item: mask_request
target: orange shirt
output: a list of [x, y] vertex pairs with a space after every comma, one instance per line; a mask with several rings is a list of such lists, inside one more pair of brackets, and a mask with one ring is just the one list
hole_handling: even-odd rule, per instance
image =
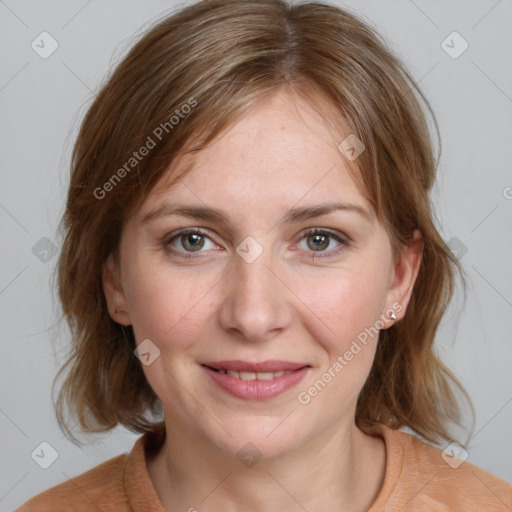
[[[512, 512], [512, 485], [465, 461], [456, 469], [452, 459], [450, 465], [443, 459], [441, 450], [425, 443], [410, 434], [379, 424], [368, 434], [382, 436], [386, 447], [386, 467], [383, 485], [369, 512]], [[18, 508], [15, 512], [88, 512], [92, 511], [111, 512], [164, 512], [146, 468], [145, 457], [159, 448], [165, 432], [162, 423], [160, 427], [138, 439], [130, 453], [117, 456], [80, 475], [41, 493]]]

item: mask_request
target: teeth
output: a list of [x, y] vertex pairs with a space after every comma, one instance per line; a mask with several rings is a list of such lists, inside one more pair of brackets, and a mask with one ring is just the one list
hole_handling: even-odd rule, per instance
[[245, 381], [256, 380], [270, 380], [292, 373], [292, 371], [261, 372], [249, 372], [245, 371], [237, 372], [239, 371], [219, 369], [218, 372], [222, 374], [226, 374], [238, 379]]
[[279, 377], [278, 373], [283, 373], [281, 372], [276, 372], [275, 374], [272, 372], [257, 372], [256, 375], [257, 380], [271, 380], [275, 377]]

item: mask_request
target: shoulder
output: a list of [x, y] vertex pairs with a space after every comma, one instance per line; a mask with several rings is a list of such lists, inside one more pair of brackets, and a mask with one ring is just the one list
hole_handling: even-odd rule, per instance
[[464, 452], [459, 452], [458, 445], [450, 446], [444, 451], [422, 441], [413, 435], [381, 425], [381, 430], [388, 453], [389, 478], [385, 484], [389, 493], [387, 503], [405, 512], [414, 510], [415, 512], [464, 510], [464, 512], [499, 511], [512, 510], [512, 485], [463, 459], [468, 458]]
[[162, 422], [155, 425], [153, 430], [148, 431], [136, 441], [130, 453], [119, 455], [107, 461], [76, 477], [67, 477], [66, 481], [43, 492], [34, 497], [18, 508], [15, 512], [89, 512], [93, 510], [104, 512], [127, 512], [135, 510], [144, 510], [148, 512], [164, 512], [157, 495], [147, 470], [146, 457], [151, 457], [159, 450], [165, 437], [165, 426]]
[[128, 510], [123, 484], [123, 473], [129, 455], [123, 454], [109, 460], [76, 477], [69, 477], [66, 481], [40, 493], [15, 510], [15, 512], [83, 512], [93, 510], [102, 510], [102, 512]]

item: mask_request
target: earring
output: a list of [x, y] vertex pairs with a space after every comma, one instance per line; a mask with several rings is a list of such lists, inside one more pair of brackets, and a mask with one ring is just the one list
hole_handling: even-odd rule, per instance
[[392, 311], [389, 313], [389, 317], [393, 320], [396, 320], [397, 318], [397, 317], [394, 311]]

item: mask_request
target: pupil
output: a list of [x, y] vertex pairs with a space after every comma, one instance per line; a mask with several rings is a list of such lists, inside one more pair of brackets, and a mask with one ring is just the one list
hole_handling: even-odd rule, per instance
[[[203, 244], [204, 246], [204, 241], [202, 236], [201, 235], [193, 234], [189, 234], [184, 236], [185, 244], [184, 242], [184, 247], [188, 249], [196, 250], [202, 248]], [[197, 242], [202, 242], [198, 246]], [[191, 244], [190, 240], [193, 240]], [[188, 245], [189, 247], [186, 246]]]
[[320, 249], [318, 248], [323, 249], [328, 246], [328, 241], [326, 244], [327, 237], [323, 235], [313, 235], [313, 240], [321, 242], [319, 243], [321, 244], [322, 243], [322, 239], [324, 243], [321, 245], [314, 243], [313, 248]]

